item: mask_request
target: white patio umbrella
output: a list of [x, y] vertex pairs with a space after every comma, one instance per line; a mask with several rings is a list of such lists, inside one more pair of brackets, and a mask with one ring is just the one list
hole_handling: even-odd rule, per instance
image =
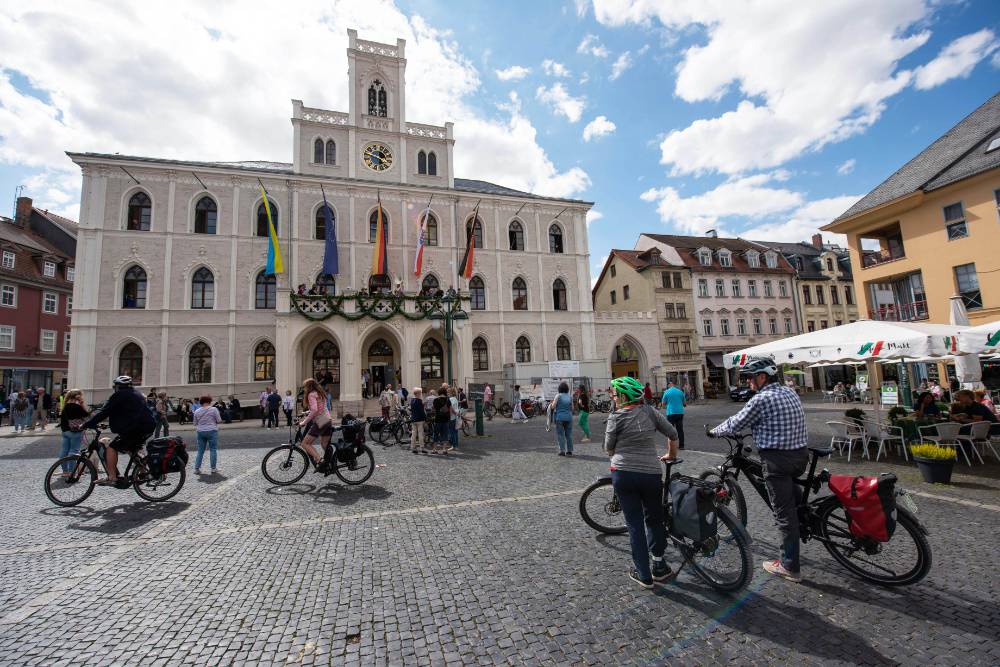
[[1000, 321], [997, 321], [967, 328], [960, 333], [958, 342], [959, 350], [969, 353], [982, 354], [987, 354], [1000, 352]]
[[[956, 376], [962, 387], [969, 389], [976, 389], [982, 387], [982, 369], [978, 355], [971, 353], [971, 348], [969, 354], [956, 357], [954, 361]], [[955, 295], [950, 298], [950, 324], [968, 327], [969, 323], [967, 311], [962, 296]]]

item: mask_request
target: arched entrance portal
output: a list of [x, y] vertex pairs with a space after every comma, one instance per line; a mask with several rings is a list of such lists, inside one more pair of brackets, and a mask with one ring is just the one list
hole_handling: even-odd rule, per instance
[[385, 337], [380, 336], [372, 339], [367, 345], [365, 352], [366, 357], [365, 366], [369, 371], [371, 379], [371, 386], [374, 396], [378, 396], [387, 384], [398, 385], [398, 373], [399, 369], [398, 352], [391, 341]]
[[311, 376], [322, 384], [328, 382], [333, 385], [331, 391], [333, 399], [338, 399], [340, 395], [340, 351], [338, 345], [330, 339], [324, 339], [315, 346], [312, 356]]
[[642, 377], [644, 372], [641, 346], [628, 337], [624, 337], [615, 344], [612, 352], [611, 365], [612, 377], [630, 376], [638, 379]]

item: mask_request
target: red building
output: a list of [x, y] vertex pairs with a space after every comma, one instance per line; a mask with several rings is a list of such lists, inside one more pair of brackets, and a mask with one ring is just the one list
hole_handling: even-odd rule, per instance
[[3, 386], [8, 391], [29, 387], [44, 387], [49, 391], [64, 388], [68, 366], [77, 226], [75, 222], [33, 207], [31, 198], [22, 197], [17, 200], [15, 219], [0, 217], [0, 368]]

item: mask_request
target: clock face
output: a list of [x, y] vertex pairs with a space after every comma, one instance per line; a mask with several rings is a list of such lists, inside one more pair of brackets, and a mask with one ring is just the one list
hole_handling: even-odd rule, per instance
[[367, 146], [363, 152], [363, 158], [367, 167], [377, 172], [382, 172], [388, 170], [392, 165], [393, 157], [390, 148], [380, 143], [374, 143]]

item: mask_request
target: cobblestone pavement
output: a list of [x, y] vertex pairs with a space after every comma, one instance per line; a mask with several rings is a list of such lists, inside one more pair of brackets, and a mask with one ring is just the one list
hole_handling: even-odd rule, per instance
[[[4, 490], [4, 517], [0, 530], [0, 664], [209, 664], [482, 664], [775, 664], [1000, 664], [997, 562], [1000, 499], [997, 464], [961, 471], [952, 487], [930, 487], [899, 462], [829, 462], [833, 471], [897, 471], [917, 497], [934, 553], [934, 567], [926, 580], [905, 590], [879, 589], [849, 577], [815, 542], [803, 547], [805, 583], [795, 585], [757, 573], [748, 590], [735, 598], [714, 593], [686, 570], [675, 581], [652, 592], [639, 589], [624, 576], [629, 562], [627, 537], [599, 537], [578, 518], [579, 492], [607, 467], [598, 443], [578, 444], [573, 459], [555, 457], [554, 437], [535, 420], [528, 424], [488, 423], [490, 437], [466, 440], [457, 454], [444, 459], [373, 445], [379, 467], [369, 482], [358, 488], [312, 474], [293, 487], [273, 488], [260, 475], [260, 458], [288, 432], [239, 427], [225, 429], [221, 438], [221, 475], [195, 477], [189, 465], [187, 483], [175, 501], [148, 505], [130, 490], [97, 489], [83, 506], [66, 510], [49, 504], [41, 488], [43, 474], [58, 452], [58, 438], [34, 437], [0, 439], [0, 484]], [[688, 449], [680, 469], [693, 474], [718, 462], [722, 445], [698, 435], [695, 424], [714, 423], [734, 410], [733, 404], [717, 401], [688, 410]], [[774, 555], [776, 534], [765, 506], [747, 486], [755, 562]], [[825, 441], [820, 425], [833, 413], [809, 409], [815, 444]], [[600, 434], [603, 419], [594, 415], [591, 428]]]

